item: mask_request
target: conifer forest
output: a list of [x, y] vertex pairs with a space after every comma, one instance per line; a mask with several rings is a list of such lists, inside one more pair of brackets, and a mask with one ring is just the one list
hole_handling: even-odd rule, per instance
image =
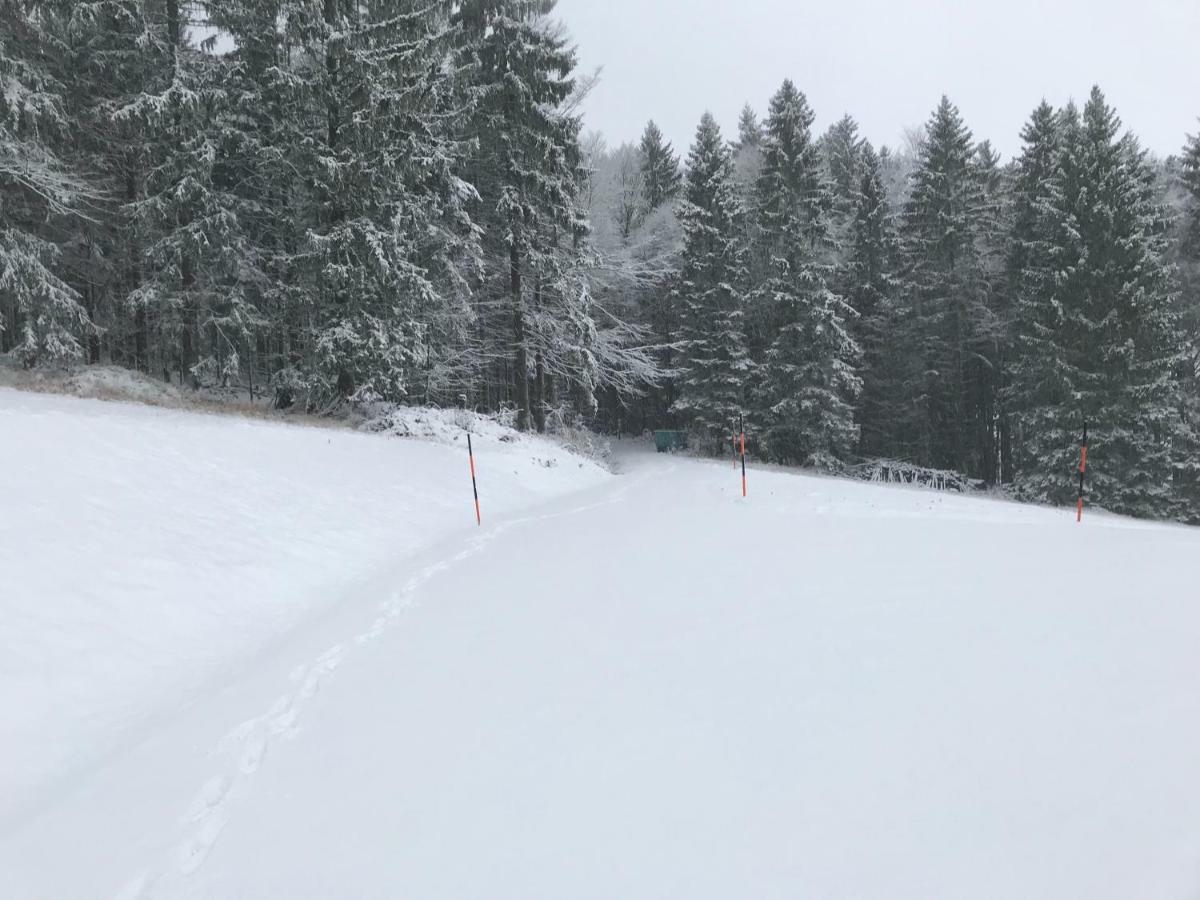
[[1179, 151], [1163, 159], [1144, 150], [1099, 87], [1058, 109], [1032, 96], [1018, 156], [1002, 160], [947, 96], [931, 98], [928, 119], [895, 146], [871, 146], [850, 114], [823, 131], [801, 83], [748, 103], [733, 134], [705, 114], [689, 147], [675, 148], [652, 121], [629, 143], [586, 130], [580, 107], [594, 83], [547, 0], [0, 0], [0, 351], [26, 368], [114, 364], [189, 388], [214, 388], [313, 413], [372, 400], [510, 412], [518, 429], [545, 432], [569, 422], [616, 434], [678, 427], [699, 451], [725, 455], [742, 416], [753, 454], [770, 462], [838, 471], [878, 459], [950, 472], [1032, 501], [1072, 504], [1083, 425], [1091, 431], [1090, 495], [1111, 511], [1182, 521], [1200, 521], [1200, 136], [1179, 135]]

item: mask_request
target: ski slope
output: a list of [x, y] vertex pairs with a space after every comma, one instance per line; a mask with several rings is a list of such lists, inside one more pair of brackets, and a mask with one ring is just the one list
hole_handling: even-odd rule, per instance
[[[0, 389], [0, 710], [0, 824], [63, 787], [64, 778], [90, 766], [220, 680], [235, 678], [248, 659], [308, 617], [336, 605], [375, 599], [374, 577], [396, 577], [408, 555], [474, 523], [465, 435], [448, 417], [429, 413], [426, 431], [443, 435], [446, 444], [392, 440], [334, 428], [312, 428]], [[467, 416], [462, 421], [475, 429], [490, 518], [611, 478], [605, 471], [544, 441], [521, 439], [485, 420]]]
[[[534, 446], [495, 442], [480, 454], [485, 528], [461, 527], [463, 453], [457, 448], [0, 393], [3, 564], [38, 580], [14, 606], [7, 582], [0, 610], [43, 654], [2, 662], [6, 707], [25, 696], [8, 685], [59, 677], [34, 666], [71, 659], [71, 646], [154, 660], [157, 689], [126, 698], [126, 681], [104, 676], [93, 695], [63, 690], [51, 709], [0, 747], [9, 788], [37, 775], [39, 785], [0, 827], [0, 896], [20, 898], [637, 898], [1194, 898], [1200, 890], [1200, 607], [1195, 596], [1200, 532], [1091, 514], [1080, 528], [1067, 512], [770, 471], [752, 471], [747, 501], [732, 466], [626, 450], [618, 477], [570, 464], [519, 466]], [[134, 644], [96, 637], [80, 614], [92, 576], [67, 579], [81, 557], [110, 590], [130, 588], [101, 565], [118, 546], [177, 568], [173, 594], [133, 593], [140, 605], [222, 603], [220, 616], [249, 616], [257, 641], [235, 628], [211, 628], [194, 644], [152, 616]], [[302, 599], [285, 615], [249, 615], [260, 600], [228, 581], [210, 597], [185, 575], [195, 565], [209, 578], [237, 540], [196, 549], [193, 542], [238, 526], [282, 553], [251, 583]], [[85, 767], [43, 771], [17, 762], [55, 747], [49, 735], [113, 735], [113, 724], [79, 711], [145, 705], [159, 710]], [[226, 449], [183, 477], [158, 460], [173, 440]], [[217, 527], [221, 497], [266, 491], [278, 477], [277, 507], [247, 501]], [[199, 679], [183, 646], [223, 664]], [[179, 529], [156, 545], [138, 522]], [[92, 508], [103, 508], [106, 530], [85, 531]], [[121, 461], [129, 478], [95, 478]], [[92, 479], [58, 472], [69, 459]], [[75, 670], [106, 672], [97, 657]], [[488, 469], [488, 452], [514, 454]]]

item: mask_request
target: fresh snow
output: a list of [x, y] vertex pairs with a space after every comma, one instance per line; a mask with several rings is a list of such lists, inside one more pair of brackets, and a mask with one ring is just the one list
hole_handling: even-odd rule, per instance
[[403, 411], [385, 422], [393, 432], [404, 420], [455, 448], [386, 439], [334, 428], [306, 428], [0, 389], [0, 617], [0, 824], [56, 786], [55, 777], [89, 765], [217, 677], [228, 676], [250, 655], [312, 613], [349, 600], [373, 574], [402, 572], [404, 558], [475, 522], [463, 425], [474, 428], [488, 520], [610, 477], [605, 471], [544, 441], [520, 439], [486, 419], [457, 413]]
[[1090, 513], [1081, 527], [1070, 512], [772, 471], [752, 471], [744, 502], [735, 467], [624, 449], [614, 478], [538, 441], [481, 440], [486, 527], [471, 527], [463, 450], [452, 443], [403, 440], [0, 392], [4, 652], [2, 774], [8, 817], [0, 828], [0, 896], [19, 898], [605, 898], [1004, 898], [1192, 898], [1200, 888], [1200, 660], [1194, 587], [1200, 532]]

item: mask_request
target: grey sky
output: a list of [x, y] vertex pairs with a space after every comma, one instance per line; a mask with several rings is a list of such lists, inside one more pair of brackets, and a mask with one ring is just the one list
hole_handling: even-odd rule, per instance
[[585, 127], [602, 130], [611, 144], [637, 139], [647, 119], [654, 118], [681, 152], [685, 152], [702, 112], [709, 108], [732, 136], [741, 106], [749, 100], [760, 113], [786, 76], [807, 94], [821, 130], [848, 111], [873, 142], [897, 145], [905, 127], [924, 122], [944, 92], [959, 106], [977, 139], [988, 138], [1005, 157], [1019, 150], [1019, 129], [1042, 96], [1058, 106], [1073, 96], [1082, 102], [1093, 83], [1100, 84], [1126, 124], [1157, 154], [1177, 153], [1200, 117], [1200, 0], [834, 0], [559, 0], [558, 13], [578, 44], [582, 68], [604, 67], [603, 79], [587, 102]]

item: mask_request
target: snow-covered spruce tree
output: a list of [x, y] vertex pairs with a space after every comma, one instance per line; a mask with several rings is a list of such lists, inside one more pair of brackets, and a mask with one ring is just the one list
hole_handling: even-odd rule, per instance
[[470, 223], [463, 210], [468, 189], [455, 173], [462, 159], [455, 129], [464, 116], [451, 59], [457, 33], [448, 25], [453, 3], [404, 0], [367, 4], [352, 0], [306, 0], [288, 11], [286, 38], [294, 53], [295, 78], [308, 79], [310, 131], [296, 164], [306, 190], [307, 235], [294, 264], [303, 278], [311, 324], [301, 371], [314, 399], [361, 398], [407, 399], [426, 377], [434, 353], [434, 330], [454, 315], [446, 307], [457, 297], [459, 260], [469, 253]]
[[314, 352], [317, 326], [322, 323], [319, 294], [312, 289], [313, 268], [309, 264], [309, 230], [320, 226], [322, 210], [314, 179], [304, 175], [318, 167], [319, 137], [328, 131], [320, 94], [309, 72], [319, 64], [307, 42], [315, 32], [301, 28], [309, 11], [297, 6], [281, 8], [277, 0], [207, 0], [208, 22], [234, 41], [234, 49], [221, 58], [224, 98], [210, 126], [215, 152], [213, 184], [232, 200], [238, 233], [236, 266], [228, 273], [225, 290], [242, 301], [231, 311], [257, 314], [219, 325], [222, 345], [244, 333], [241, 365], [250, 387], [258, 391], [269, 377], [277, 405], [292, 405], [305, 386], [318, 388], [312, 399], [325, 399], [329, 376], [318, 371]]
[[1080, 423], [1061, 415], [1070, 395], [1065, 358], [1060, 345], [1064, 311], [1054, 301], [1059, 268], [1069, 248], [1062, 246], [1073, 230], [1072, 223], [1059, 221], [1068, 153], [1075, 153], [1076, 144], [1066, 145], [1064, 127], [1078, 116], [1072, 107], [1060, 115], [1044, 100], [1033, 112], [1021, 134], [1024, 145], [1014, 178], [1012, 219], [1007, 262], [1009, 291], [1013, 301], [1013, 354], [1008, 367], [1004, 403], [1013, 415], [1014, 463], [1021, 477], [1017, 488], [1024, 494], [1040, 495], [1048, 484], [1062, 479], [1053, 464], [1039, 472], [1048, 452], [1067, 464]]
[[94, 362], [104, 359], [144, 371], [151, 370], [151, 355], [160, 356], [144, 307], [134, 306], [128, 300], [141, 283], [145, 260], [137, 214], [153, 159], [161, 161], [167, 150], [156, 142], [143, 121], [120, 115], [168, 69], [166, 58], [170, 50], [162, 25], [166, 6], [130, 0], [53, 0], [61, 34], [55, 59], [61, 81], [68, 86], [65, 98], [73, 131], [64, 157], [95, 186], [97, 197], [87, 205], [87, 215], [65, 222], [61, 234], [64, 270], [98, 329], [87, 338], [87, 360]]
[[734, 182], [733, 157], [712, 114], [704, 114], [688, 157], [685, 193], [679, 213], [685, 237], [676, 295], [681, 314], [682, 345], [676, 410], [691, 427], [698, 445], [716, 452], [733, 432], [743, 409], [744, 390], [751, 371], [744, 331], [744, 295], [747, 279], [743, 213]]
[[901, 393], [904, 370], [893, 335], [897, 326], [897, 284], [895, 273], [897, 250], [895, 225], [882, 180], [879, 158], [870, 144], [864, 141], [861, 152], [861, 173], [853, 219], [846, 248], [846, 266], [850, 288], [845, 300], [856, 310], [853, 333], [862, 352], [863, 389], [857, 407], [857, 420], [860, 431], [859, 454], [868, 457], [893, 456], [896, 452], [891, 438], [896, 428], [896, 411], [891, 400]]
[[[198, 384], [202, 374], [216, 367], [206, 361], [206, 333], [240, 299], [227, 291], [227, 278], [236, 263], [239, 235], [232, 200], [212, 183], [216, 151], [212, 138], [212, 122], [225, 98], [221, 82], [221, 64], [189, 42], [193, 24], [187, 16], [189, 6], [176, 0], [167, 0], [160, 13], [145, 21], [144, 51], [151, 61], [140, 91], [114, 113], [117, 120], [143, 136], [149, 147], [144, 193], [133, 205], [133, 221], [143, 253], [143, 275], [129, 297], [129, 303], [155, 325], [163, 369], [176, 371], [181, 383]], [[228, 357], [236, 372], [237, 352]]]
[[51, 222], [72, 215], [87, 186], [65, 164], [60, 153], [72, 134], [63, 85], [49, 64], [60, 35], [55, 11], [42, 4], [0, 1], [0, 351], [13, 351], [26, 366], [72, 360], [82, 356], [80, 338], [92, 328], [78, 292], [64, 279], [60, 266], [61, 247], [55, 242]]
[[[1180, 295], [1179, 304], [1186, 343], [1186, 356], [1183, 367], [1184, 409], [1192, 434], [1200, 434], [1200, 131], [1194, 136], [1189, 136], [1180, 160], [1180, 183], [1184, 193], [1179, 219], [1176, 224], [1177, 234], [1176, 258], [1180, 276]], [[1180, 476], [1188, 496], [1190, 521], [1200, 520], [1200, 478], [1184, 466]]]
[[1185, 349], [1174, 309], [1175, 278], [1166, 261], [1168, 216], [1159, 201], [1153, 172], [1134, 135], [1121, 132], [1121, 122], [1097, 86], [1084, 107], [1080, 133], [1080, 180], [1087, 188], [1072, 196], [1085, 248], [1084, 264], [1075, 267], [1074, 298], [1090, 333], [1082, 347], [1090, 359], [1077, 383], [1079, 409], [1094, 426], [1090, 458], [1096, 502], [1115, 510], [1143, 516], [1182, 515], [1177, 479], [1181, 476], [1194, 485], [1197, 468], [1195, 437], [1181, 415], [1180, 378]]
[[757, 148], [761, 146], [763, 138], [763, 128], [757, 113], [750, 103], [746, 103], [739, 114], [738, 133], [735, 149], [739, 150], [747, 148]]
[[977, 222], [978, 231], [977, 246], [980, 255], [983, 289], [985, 293], [983, 314], [979, 322], [980, 351], [977, 358], [976, 377], [972, 380], [970, 404], [978, 411], [972, 440], [980, 466], [978, 476], [988, 484], [1011, 483], [1013, 476], [1011, 440], [1011, 418], [1003, 402], [1012, 343], [1012, 302], [1006, 275], [1006, 261], [1011, 212], [1011, 171], [1000, 165], [999, 156], [985, 139], [976, 148], [975, 161], [982, 192], [982, 203]]
[[487, 278], [481, 293], [483, 364], [499, 384], [498, 394], [485, 398], [485, 402], [511, 402], [516, 406], [518, 427], [525, 431], [533, 422], [542, 429], [547, 407], [557, 402], [556, 374], [573, 373], [576, 387], [594, 379], [594, 373], [576, 368], [594, 358], [575, 347], [559, 345], [549, 324], [571, 320], [588, 292], [576, 290], [586, 225], [578, 195], [585, 178], [579, 142], [580, 123], [566, 108], [574, 90], [575, 54], [549, 16], [557, 5], [553, 0], [469, 0], [460, 4], [456, 19], [463, 28], [462, 59], [468, 81], [479, 102], [467, 132], [477, 146], [466, 170], [479, 195], [474, 218], [483, 226]]
[[1190, 474], [1179, 470], [1194, 440], [1181, 413], [1179, 387], [1182, 342], [1172, 311], [1172, 277], [1165, 260], [1166, 221], [1144, 153], [1130, 134], [1121, 135], [1121, 123], [1098, 88], [1094, 88], [1081, 116], [1070, 106], [1061, 117], [1062, 147], [1041, 207], [1046, 221], [1038, 229], [1048, 245], [1049, 262], [1041, 274], [1035, 270], [1039, 257], [1032, 257], [1028, 290], [1021, 295], [1022, 337], [1017, 365], [1034, 373], [1031, 390], [1021, 396], [1022, 466], [1017, 482], [1024, 495], [1062, 504], [1071, 501], [1079, 432], [1085, 419], [1091, 427], [1090, 481], [1095, 502], [1115, 511], [1144, 516], [1181, 515], [1176, 479]]
[[[830, 287], [839, 295], [848, 298], [858, 287], [850, 256], [853, 239], [852, 231], [858, 205], [863, 165], [862, 155], [865, 142], [859, 135], [857, 122], [847, 114], [831, 126], [817, 142], [822, 168], [830, 196], [830, 213], [828, 217], [828, 241], [833, 253], [834, 270], [829, 280]], [[865, 324], [861, 316], [854, 316], [848, 323], [852, 335], [861, 346], [862, 330]]]
[[862, 175], [864, 141], [860, 136], [857, 122], [849, 115], [845, 115], [828, 129], [819, 142], [825, 168], [828, 174], [837, 224], [844, 224], [853, 216]]
[[762, 153], [763, 131], [762, 124], [754, 108], [748, 102], [740, 113], [737, 139], [733, 144], [735, 179], [743, 204], [750, 211], [756, 203], [755, 189], [762, 167]]
[[903, 310], [898, 337], [913, 370], [904, 381], [904, 395], [893, 401], [908, 407], [898, 438], [902, 456], [922, 464], [984, 478], [992, 449], [980, 443], [980, 436], [987, 434], [987, 407], [980, 404], [980, 386], [993, 362], [987, 356], [997, 322], [988, 304], [990, 298], [980, 240], [980, 229], [986, 200], [971, 134], [954, 105], [944, 96], [927, 125], [927, 135], [919, 146], [916, 169], [911, 177], [911, 193], [901, 218], [900, 237], [903, 266]]
[[[1200, 131], [1194, 136], [1189, 136], [1178, 163], [1178, 189], [1181, 194], [1176, 232], [1177, 236], [1176, 260], [1181, 274], [1181, 306], [1191, 349], [1192, 377], [1200, 381]], [[1200, 384], [1193, 392], [1196, 402], [1200, 405]]]
[[1181, 180], [1189, 198], [1188, 204], [1185, 210], [1186, 233], [1185, 244], [1188, 254], [1200, 259], [1200, 131], [1195, 135], [1189, 137], [1181, 155]]
[[763, 279], [754, 285], [753, 303], [767, 312], [767, 348], [758, 368], [755, 416], [765, 436], [765, 449], [771, 458], [786, 463], [831, 467], [848, 458], [857, 446], [858, 433], [853, 406], [862, 385], [856, 371], [859, 351], [845, 324], [855, 313], [828, 285], [834, 269], [829, 241], [830, 194], [822, 175], [821, 155], [810, 134], [814, 116], [805, 98], [788, 80], [771, 100], [763, 143], [763, 168], [757, 184], [756, 275]]
[[666, 141], [659, 127], [652, 121], [647, 124], [638, 149], [641, 157], [642, 188], [646, 212], [651, 212], [672, 201], [678, 196], [682, 186], [682, 177], [679, 158], [670, 143]]

